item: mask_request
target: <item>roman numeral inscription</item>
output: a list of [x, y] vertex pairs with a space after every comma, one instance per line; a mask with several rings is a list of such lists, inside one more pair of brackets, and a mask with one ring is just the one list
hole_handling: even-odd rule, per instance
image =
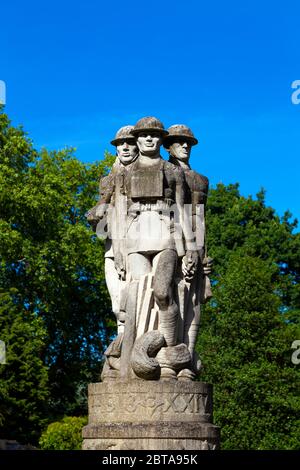
[[123, 415], [132, 415], [137, 414], [149, 419], [154, 419], [161, 415], [170, 416], [175, 415], [177, 416], [181, 414], [186, 415], [210, 416], [211, 412], [210, 402], [207, 394], [193, 393], [185, 393], [139, 394], [130, 393], [128, 394], [116, 394], [106, 397], [99, 395], [94, 395], [90, 396], [90, 408], [94, 410], [99, 417], [104, 418], [105, 415], [114, 415], [118, 409], [122, 409]]

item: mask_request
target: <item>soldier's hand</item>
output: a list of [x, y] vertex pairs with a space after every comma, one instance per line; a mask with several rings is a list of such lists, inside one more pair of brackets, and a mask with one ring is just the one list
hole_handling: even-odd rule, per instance
[[118, 252], [115, 255], [114, 259], [115, 267], [119, 277], [121, 280], [125, 280], [126, 274], [124, 259], [122, 253]]
[[99, 204], [96, 209], [96, 217], [100, 219], [103, 218], [106, 212], [106, 204]]
[[199, 258], [199, 255], [197, 251], [192, 251], [188, 250], [183, 258], [182, 263], [182, 271], [186, 281], [190, 283], [194, 276], [196, 271]]
[[96, 231], [96, 227], [98, 222], [98, 220], [96, 216], [96, 207], [94, 207], [88, 211], [85, 215], [89, 223], [92, 227], [94, 231]]
[[213, 261], [213, 259], [209, 257], [205, 257], [202, 264], [203, 266], [203, 270], [204, 274], [208, 276], [209, 275], [212, 273]]

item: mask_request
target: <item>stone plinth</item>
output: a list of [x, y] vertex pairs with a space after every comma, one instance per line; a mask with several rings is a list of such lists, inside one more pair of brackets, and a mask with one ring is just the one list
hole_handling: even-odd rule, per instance
[[110, 450], [124, 450], [128, 449], [141, 450], [192, 450], [217, 449], [219, 445], [219, 429], [212, 424], [212, 385], [200, 382], [169, 381], [165, 380], [153, 381], [134, 380], [129, 382], [121, 382], [113, 381], [89, 385], [89, 423], [83, 430], [83, 436], [84, 440], [83, 449]]

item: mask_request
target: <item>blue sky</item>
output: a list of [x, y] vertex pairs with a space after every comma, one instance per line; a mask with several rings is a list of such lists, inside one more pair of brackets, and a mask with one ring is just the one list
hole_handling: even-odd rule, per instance
[[299, 200], [300, 148], [300, 106], [292, 103], [292, 82], [300, 79], [300, 2], [267, 2], [262, 0], [249, 2], [188, 0], [184, 2], [164, 0], [148, 2], [111, 0], [107, 2], [92, 0], [38, 2], [29, 0], [2, 3], [0, 7], [0, 36], [1, 42], [0, 79], [7, 83], [7, 112], [15, 125], [22, 123], [37, 148], [44, 146], [52, 150], [74, 145], [77, 149], [77, 156], [87, 163], [101, 158], [105, 149], [114, 150], [109, 143], [118, 128], [126, 124], [134, 124], [141, 116], [154, 115], [161, 119], [167, 127], [176, 123], [188, 124], [199, 140], [199, 145], [192, 150], [191, 164], [196, 170], [209, 177], [212, 187], [221, 181], [225, 184], [239, 182], [241, 193], [255, 195], [263, 186], [267, 192], [266, 200], [281, 216], [287, 208], [300, 220]]

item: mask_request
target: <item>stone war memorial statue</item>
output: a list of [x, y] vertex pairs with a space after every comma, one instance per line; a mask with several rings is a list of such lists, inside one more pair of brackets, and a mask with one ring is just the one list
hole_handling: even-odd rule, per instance
[[[167, 131], [159, 119], [145, 116], [133, 126], [123, 126], [110, 144], [116, 146], [117, 158], [109, 174], [100, 180], [99, 199], [95, 207], [88, 211], [87, 218], [99, 237], [105, 239], [105, 277], [117, 323], [117, 335], [105, 352], [105, 359], [100, 382], [89, 385], [89, 423], [83, 430], [83, 449], [112, 450], [210, 450], [219, 449], [219, 428], [212, 423], [212, 386], [197, 380], [201, 367], [201, 361], [194, 350], [200, 323], [200, 306], [211, 297], [209, 277], [212, 261], [207, 255], [205, 239], [205, 208], [208, 190], [208, 179], [191, 169], [189, 162], [192, 147], [198, 143], [190, 128], [184, 125], [172, 125]], [[169, 162], [160, 156], [161, 145], [169, 152]]]

